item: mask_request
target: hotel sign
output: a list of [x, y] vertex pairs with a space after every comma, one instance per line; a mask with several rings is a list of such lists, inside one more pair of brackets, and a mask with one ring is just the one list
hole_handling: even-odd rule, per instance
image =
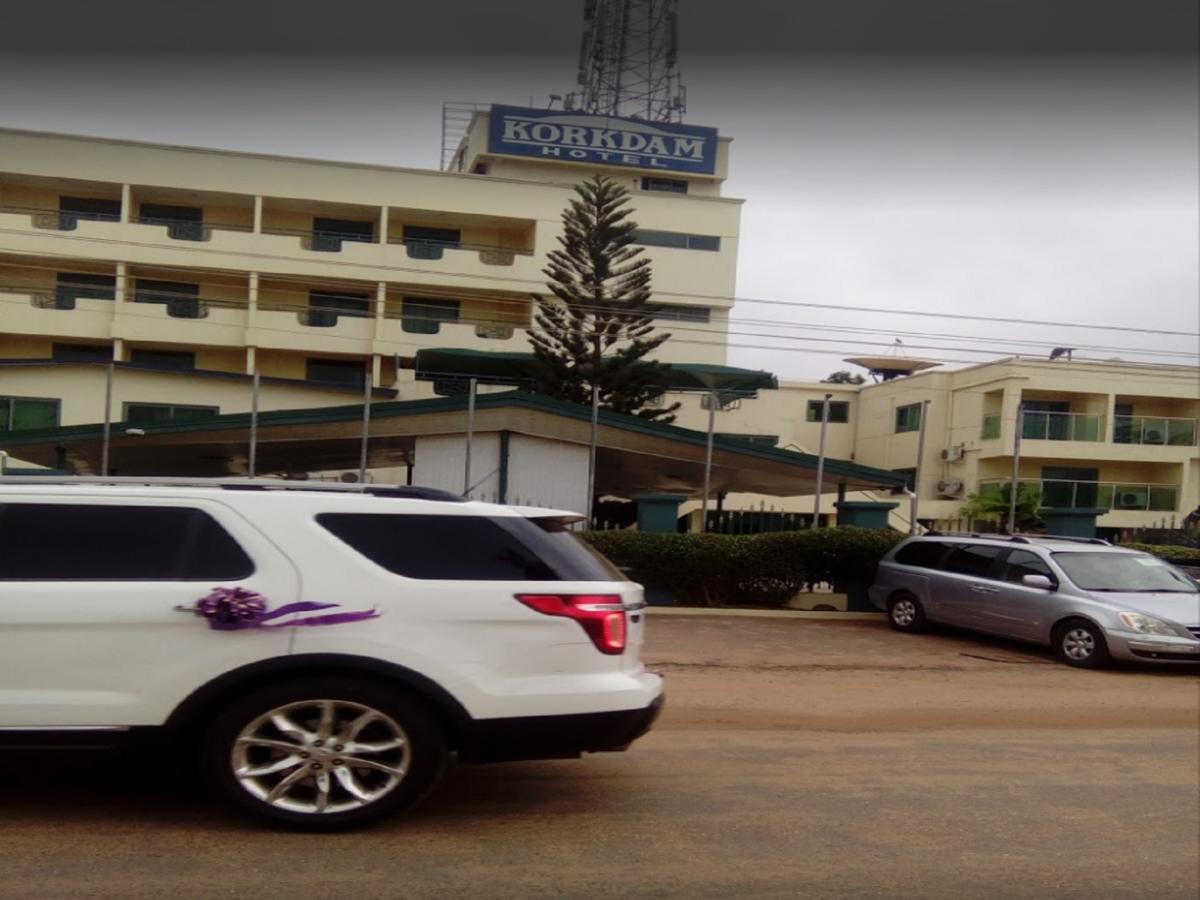
[[576, 161], [699, 174], [715, 173], [717, 146], [717, 129], [671, 123], [650, 122], [560, 110], [544, 110], [492, 105], [488, 149], [490, 153], [531, 157], [569, 162]]

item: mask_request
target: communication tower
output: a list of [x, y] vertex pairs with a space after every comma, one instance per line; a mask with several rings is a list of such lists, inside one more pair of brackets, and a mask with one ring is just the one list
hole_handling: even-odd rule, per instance
[[685, 111], [686, 95], [677, 67], [677, 0], [584, 0], [585, 29], [581, 47], [577, 81], [580, 87], [580, 109], [589, 113], [662, 122], [680, 122]]

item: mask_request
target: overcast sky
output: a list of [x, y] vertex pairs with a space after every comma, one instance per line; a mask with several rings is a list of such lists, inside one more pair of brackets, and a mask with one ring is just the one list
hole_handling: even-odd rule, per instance
[[[877, 352], [897, 335], [933, 359], [984, 360], [1002, 352], [1043, 353], [1046, 343], [1095, 348], [1079, 355], [1184, 363], [1197, 352], [1200, 325], [1197, 24], [1194, 0], [851, 0], [783, 4], [768, 0], [680, 0], [680, 66], [688, 92], [688, 122], [716, 127], [734, 138], [726, 195], [744, 198], [738, 297], [939, 313], [1128, 326], [1109, 331], [739, 303], [729, 362], [772, 369], [787, 378], [816, 378], [840, 367], [840, 357]], [[177, 3], [90, 1], [6, 8], [0, 47], [0, 125], [416, 167], [438, 166], [442, 100], [536, 103], [573, 88], [583, 3], [560, 0], [452, 4], [339, 2]], [[1129, 328], [1169, 330], [1173, 335], [1143, 334]]]

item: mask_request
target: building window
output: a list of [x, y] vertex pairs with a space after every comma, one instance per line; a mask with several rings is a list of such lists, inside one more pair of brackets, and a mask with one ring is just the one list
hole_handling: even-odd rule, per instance
[[169, 316], [180, 318], [201, 318], [202, 309], [199, 298], [199, 284], [145, 279], [138, 278], [135, 283], [134, 302], [165, 305]]
[[16, 431], [57, 427], [60, 420], [60, 403], [59, 399], [0, 396], [0, 432]]
[[896, 474], [905, 477], [904, 487], [909, 491], [913, 491], [915, 487], [917, 468], [904, 468], [891, 470]]
[[641, 180], [641, 184], [642, 190], [649, 191], [669, 192], [673, 193], [686, 194], [688, 191], [688, 182], [684, 180], [649, 176], [644, 176]]
[[448, 300], [405, 297], [402, 304], [402, 328], [405, 332], [419, 334], [437, 334], [443, 322], [457, 322], [460, 317], [460, 303], [456, 300]]
[[702, 323], [707, 324], [711, 321], [711, 309], [707, 307], [667, 304], [647, 304], [642, 308], [656, 320]]
[[138, 403], [127, 402], [123, 406], [123, 420], [130, 423], [150, 424], [168, 421], [201, 419], [210, 418], [219, 414], [219, 407], [209, 406], [170, 404]]
[[352, 360], [340, 360], [316, 358], [309, 358], [306, 362], [306, 376], [309, 381], [342, 386], [364, 387], [366, 370], [363, 362]]
[[461, 230], [407, 225], [402, 229], [403, 241], [407, 248], [408, 256], [421, 259], [441, 259], [445, 248], [458, 248], [461, 244]]
[[188, 371], [196, 369], [194, 352], [133, 348], [130, 354], [130, 362], [135, 365], [182, 371]]
[[113, 351], [111, 345], [77, 344], [53, 343], [52, 348], [52, 359], [63, 362], [71, 362], [106, 363], [113, 360]]
[[148, 203], [141, 203], [139, 221], [144, 224], [167, 226], [168, 237], [178, 240], [204, 241], [203, 209], [195, 207]]
[[[827, 422], [832, 423], [848, 423], [849, 417], [849, 401], [830, 401]], [[821, 422], [823, 400], [809, 400], [807, 404], [806, 417], [807, 422]]]
[[72, 197], [62, 196], [59, 201], [59, 228], [63, 230], [74, 230], [79, 220], [102, 221], [116, 222], [120, 220], [121, 204], [118, 200]]
[[683, 249], [715, 251], [720, 251], [720, 237], [712, 235], [701, 235], [657, 230], [637, 229], [633, 235], [633, 243], [649, 246], [665, 247]]
[[321, 251], [334, 252], [340, 251], [344, 241], [372, 243], [375, 238], [374, 223], [370, 221], [348, 220], [332, 218], [314, 217], [313, 224], [312, 249]]
[[65, 272], [59, 272], [57, 276], [55, 295], [55, 309], [75, 309], [77, 299], [95, 299], [111, 301], [115, 300], [116, 284], [115, 276]]
[[345, 315], [359, 317], [367, 317], [371, 315], [371, 297], [370, 293], [352, 292], [341, 292], [335, 293], [317, 290], [311, 290], [309, 296], [309, 310], [303, 324], [316, 327], [332, 327], [337, 324], [339, 315]]
[[[741, 408], [743, 392], [735, 391], [716, 391], [717, 411], [731, 411]], [[712, 407], [713, 392], [706, 392], [700, 396], [700, 407], [706, 410]]]
[[895, 408], [895, 433], [912, 432], [919, 430], [922, 404], [918, 403]]

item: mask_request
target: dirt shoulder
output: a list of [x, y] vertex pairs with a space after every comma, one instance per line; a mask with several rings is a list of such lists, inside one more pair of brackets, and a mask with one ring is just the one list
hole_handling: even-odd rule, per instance
[[1038, 648], [953, 632], [903, 636], [879, 622], [825, 622], [808, 620], [650, 617], [644, 654], [648, 665], [667, 676], [668, 704], [657, 729], [728, 729], [890, 732], [932, 729], [1009, 729], [1200, 728], [1200, 670], [1171, 668], [1082, 671], [1066, 667]]

